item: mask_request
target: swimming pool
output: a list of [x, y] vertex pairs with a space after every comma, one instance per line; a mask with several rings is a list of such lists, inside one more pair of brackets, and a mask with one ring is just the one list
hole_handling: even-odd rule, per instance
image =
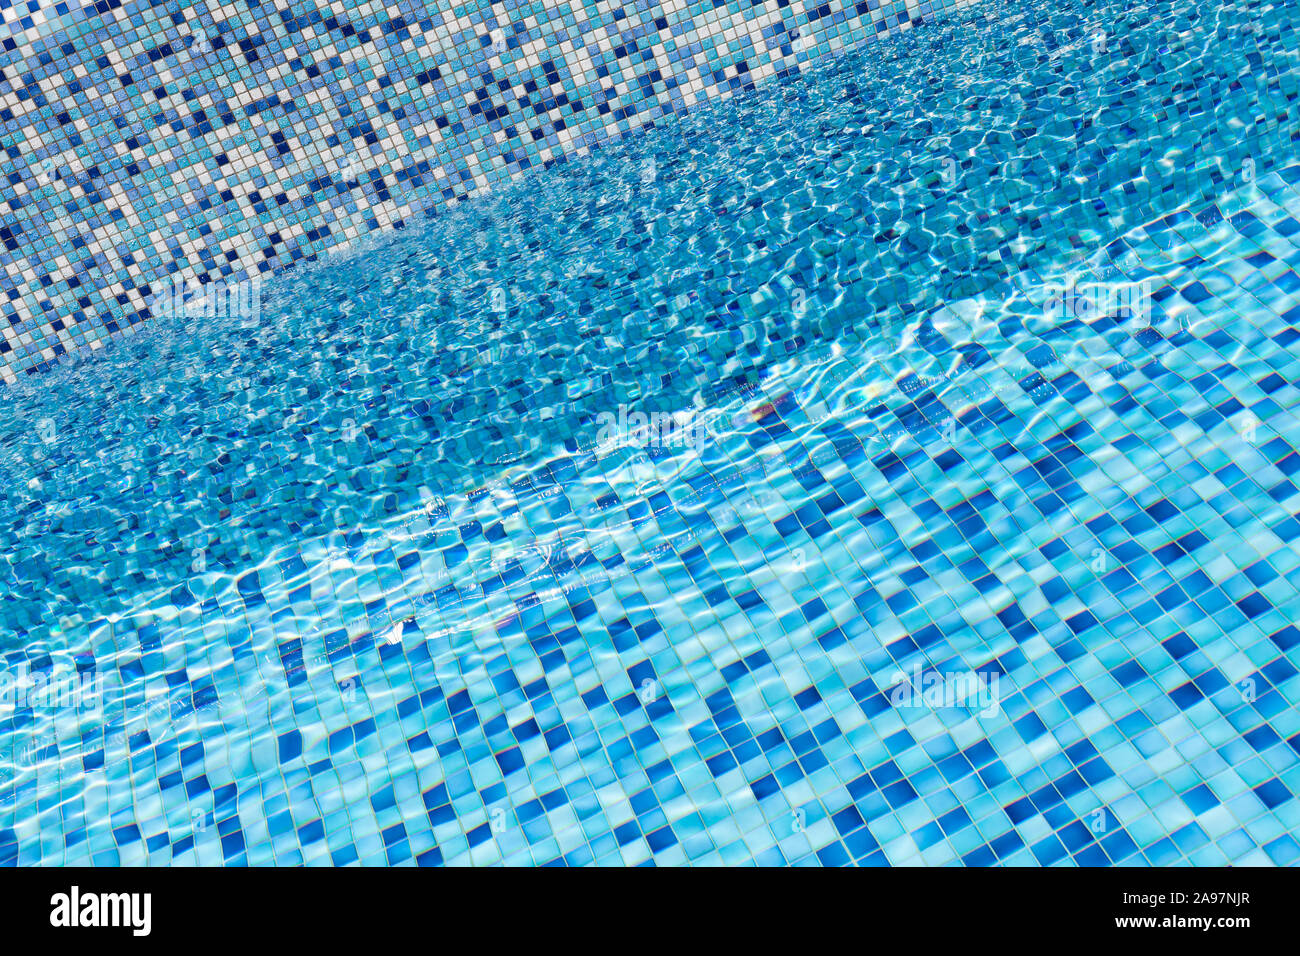
[[1287, 4], [1098, 2], [986, 7], [891, 37], [547, 170], [408, 229], [255, 287], [160, 292], [154, 326], [103, 353], [4, 389], [0, 445], [0, 619], [8, 678], [0, 728], [0, 862], [127, 864], [1292, 864], [1300, 855], [1298, 656], [1300, 286], [1297, 40]]

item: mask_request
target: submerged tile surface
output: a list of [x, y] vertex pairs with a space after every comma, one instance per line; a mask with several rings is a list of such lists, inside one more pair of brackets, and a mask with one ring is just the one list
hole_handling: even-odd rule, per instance
[[1300, 443], [1300, 183], [1291, 7], [1203, 4], [1026, 8], [923, 27], [459, 207], [428, 226], [269, 283], [260, 316], [179, 317], [88, 362], [9, 387], [0, 431], [1, 628], [9, 694], [0, 710], [0, 862], [131, 864], [641, 864], [1292, 865], [1298, 856]]

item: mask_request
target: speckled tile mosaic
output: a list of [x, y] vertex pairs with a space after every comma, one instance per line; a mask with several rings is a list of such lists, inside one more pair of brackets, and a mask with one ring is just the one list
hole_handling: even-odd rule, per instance
[[430, 219], [235, 292], [178, 289], [149, 332], [0, 390], [0, 864], [1294, 865], [1300, 857], [1300, 451], [1300, 79], [1291, 3], [1066, 3], [1009, 6], [941, 17], [471, 199]]
[[708, 2], [549, 4], [538, 2], [333, 3], [207, 2], [69, 4], [19, 0], [0, 14], [0, 174], [8, 182], [0, 204], [0, 378], [41, 369], [66, 351], [97, 347], [150, 316], [160, 288], [183, 276], [200, 283], [257, 278], [500, 184], [508, 178], [775, 75], [796, 71], [855, 41], [941, 13], [957, 1]]

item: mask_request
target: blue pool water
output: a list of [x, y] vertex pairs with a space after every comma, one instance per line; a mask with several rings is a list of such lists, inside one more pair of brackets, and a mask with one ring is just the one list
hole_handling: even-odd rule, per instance
[[337, 259], [282, 275], [237, 316], [164, 319], [108, 351], [0, 393], [0, 626], [7, 677], [0, 709], [0, 862], [128, 864], [1290, 864], [1300, 858], [1300, 571], [1300, 349], [1300, 77], [1293, 3], [999, 4], [907, 32], [546, 172]]

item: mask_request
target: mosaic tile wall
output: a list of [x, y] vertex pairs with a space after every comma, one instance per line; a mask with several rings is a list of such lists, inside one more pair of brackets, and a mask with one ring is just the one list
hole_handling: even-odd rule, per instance
[[545, 4], [540, 2], [275, 4], [182, 2], [155, 5], [106, 0], [83, 8], [40, 0], [0, 0], [0, 175], [7, 181], [0, 207], [0, 376], [9, 381], [79, 348], [95, 348], [147, 318], [160, 285], [182, 275], [203, 282], [260, 276], [467, 197], [553, 160], [770, 77], [802, 68], [818, 57], [880, 32], [921, 21], [966, 0], [707, 2]]

